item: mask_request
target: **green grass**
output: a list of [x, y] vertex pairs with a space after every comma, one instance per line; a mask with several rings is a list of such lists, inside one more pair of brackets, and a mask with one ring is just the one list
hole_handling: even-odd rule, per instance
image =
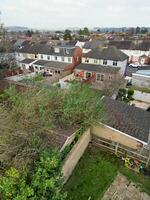
[[88, 200], [89, 197], [91, 197], [91, 200], [99, 200], [116, 177], [118, 171], [119, 171], [123, 174], [131, 181], [132, 181], [141, 187], [142, 191], [144, 191], [150, 194], [150, 182], [149, 178], [142, 175], [139, 175], [128, 169], [124, 167], [120, 166], [120, 162], [116, 156], [112, 155], [109, 153], [104, 152], [99, 149], [95, 148], [88, 148], [84, 155], [76, 167], [71, 177], [68, 181], [64, 187], [64, 191], [68, 191], [68, 200]]
[[[71, 200], [87, 200], [91, 196], [92, 200], [96, 200], [102, 196], [104, 192], [109, 186], [114, 179], [117, 174], [118, 166], [117, 161], [113, 156], [112, 158], [109, 154], [103, 153], [96, 149], [91, 149], [89, 148], [81, 159], [79, 163], [73, 173], [73, 174], [65, 186], [64, 191], [65, 189], [68, 193], [68, 199]], [[116, 164], [114, 165], [110, 162], [115, 162]]]

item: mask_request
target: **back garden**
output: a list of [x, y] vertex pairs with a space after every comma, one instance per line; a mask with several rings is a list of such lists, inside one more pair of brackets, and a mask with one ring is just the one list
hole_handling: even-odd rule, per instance
[[66, 184], [63, 190], [68, 192], [68, 199], [71, 200], [89, 200], [87, 199], [93, 200], [97, 200], [101, 199], [104, 194], [115, 178], [118, 172], [119, 172], [126, 176], [128, 180], [133, 182], [136, 185], [143, 191], [150, 195], [150, 178], [146, 176], [138, 174], [128, 169], [121, 165], [120, 160], [115, 156], [109, 153], [102, 151], [98, 148], [94, 147], [89, 147], [77, 165], [71, 177]]
[[[146, 177], [140, 176], [132, 172], [121, 166], [117, 158], [107, 153], [94, 148], [88, 148], [84, 155], [75, 169], [71, 177], [64, 187], [63, 182], [63, 178], [61, 172], [62, 164], [66, 156], [85, 130], [92, 125], [107, 120], [105, 113], [105, 109], [102, 104], [100, 92], [92, 90], [89, 86], [75, 82], [68, 90], [62, 90], [57, 86], [47, 89], [42, 87], [26, 89], [20, 92], [13, 87], [8, 88], [0, 94], [0, 199], [7, 200], [68, 200], [96, 200], [102, 197], [106, 190], [112, 182], [119, 171], [127, 176], [131, 180], [139, 185], [141, 189], [149, 193], [150, 189], [150, 182]], [[65, 141], [62, 138], [67, 134], [73, 133], [77, 131], [73, 142], [69, 145], [60, 153], [60, 149]]]

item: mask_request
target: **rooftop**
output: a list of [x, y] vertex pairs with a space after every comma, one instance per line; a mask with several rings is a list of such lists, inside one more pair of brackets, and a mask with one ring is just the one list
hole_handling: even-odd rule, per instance
[[144, 110], [133, 106], [131, 106], [123, 102], [117, 101], [112, 99], [108, 97], [104, 97], [103, 100], [104, 104], [106, 108], [107, 113], [109, 117], [109, 122], [106, 124], [124, 133], [137, 139], [146, 143], [148, 143], [150, 131], [150, 112]]
[[94, 72], [107, 73], [116, 73], [121, 69], [118, 67], [104, 66], [92, 64], [81, 63], [81, 64], [76, 67], [76, 69], [81, 70], [90, 71]]
[[20, 62], [20, 63], [29, 64], [35, 61], [35, 59], [31, 59], [27, 58], [21, 61]]
[[122, 52], [114, 46], [110, 46], [102, 48], [97, 48], [84, 55], [84, 57], [90, 58], [101, 59], [107, 60], [122, 61], [126, 60], [128, 57], [127, 55]]

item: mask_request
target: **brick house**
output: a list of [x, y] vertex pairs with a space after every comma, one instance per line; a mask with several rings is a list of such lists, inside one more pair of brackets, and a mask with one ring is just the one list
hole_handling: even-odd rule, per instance
[[97, 48], [84, 55], [82, 59], [82, 63], [76, 67], [75, 72], [75, 76], [80, 79], [86, 81], [84, 82], [89, 82], [96, 83], [102, 86], [104, 86], [106, 82], [115, 80], [118, 76], [122, 76], [125, 74], [127, 63], [128, 56], [116, 48], [112, 46], [111, 47], [109, 46], [110, 47], [98, 48]]

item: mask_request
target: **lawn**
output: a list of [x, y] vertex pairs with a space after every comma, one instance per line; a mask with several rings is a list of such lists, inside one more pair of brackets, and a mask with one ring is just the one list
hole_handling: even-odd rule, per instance
[[116, 176], [118, 171], [119, 171], [123, 174], [130, 180], [137, 183], [141, 188], [142, 190], [148, 192], [146, 193], [150, 193], [150, 180], [146, 177], [138, 175], [135, 173], [125, 168], [120, 166], [120, 162], [119, 161], [115, 156], [105, 152], [100, 151], [100, 149], [95, 148], [91, 147], [93, 148], [88, 148], [84, 155], [81, 159], [74, 171], [71, 177], [64, 187], [64, 190], [68, 192], [68, 200], [88, 200], [91, 196], [91, 200], [97, 200], [101, 198]]

